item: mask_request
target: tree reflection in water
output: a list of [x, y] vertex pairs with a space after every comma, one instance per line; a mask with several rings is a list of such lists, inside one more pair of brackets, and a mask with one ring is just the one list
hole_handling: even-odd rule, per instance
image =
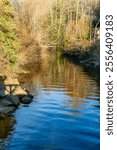
[[[29, 107], [25, 107], [19, 110], [18, 115], [16, 112], [16, 117], [17, 123], [15, 131], [12, 135], [7, 145], [8, 149], [12, 148], [17, 149], [17, 147], [20, 149], [30, 149], [30, 145], [32, 149], [67, 149], [71, 148], [72, 145], [74, 150], [78, 148], [85, 149], [99, 149], [99, 110], [100, 109], [96, 108], [99, 102], [99, 85], [97, 81], [97, 76], [94, 75], [94, 77], [88, 75], [88, 74], [83, 68], [68, 61], [67, 59], [61, 58], [59, 54], [55, 55], [50, 54], [47, 60], [47, 57], [43, 57], [39, 58], [41, 63], [37, 63], [32, 66], [30, 64], [24, 69], [30, 71], [28, 74], [23, 74], [19, 76], [19, 80], [22, 85], [33, 94], [35, 95], [34, 100]], [[5, 133], [1, 135], [6, 135], [10, 133], [10, 130], [13, 130], [12, 123], [8, 121], [7, 125], [0, 128], [7, 128], [7, 133], [2, 129]], [[5, 125], [5, 121], [3, 124]]]
[[[29, 74], [25, 74], [20, 77], [19, 78], [20, 81], [24, 83], [23, 86], [27, 88], [31, 92], [36, 94], [36, 90], [38, 94], [39, 93], [39, 89], [41, 93], [42, 89], [47, 90], [53, 90], [53, 88], [59, 88], [59, 90], [65, 90], [67, 95], [70, 96], [69, 103], [65, 103], [65, 105], [71, 107], [72, 110], [76, 110], [82, 107], [80, 106], [87, 97], [92, 95], [92, 96], [97, 94], [97, 91], [99, 91], [99, 83], [97, 81], [96, 77], [94, 78], [88, 75], [87, 72], [85, 72], [83, 68], [79, 66], [77, 66], [67, 60], [68, 59], [62, 58], [61, 59], [60, 54], [54, 55], [52, 55], [48, 53], [48, 56], [40, 58], [40, 60], [43, 62], [38, 66], [34, 67], [34, 64], [32, 68], [30, 65], [26, 68], [31, 71], [30, 72]], [[69, 104], [70, 102], [70, 106]]]

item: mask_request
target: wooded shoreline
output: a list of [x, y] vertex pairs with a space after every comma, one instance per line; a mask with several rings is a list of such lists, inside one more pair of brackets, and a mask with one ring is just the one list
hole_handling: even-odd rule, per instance
[[[30, 0], [26, 1], [12, 0], [0, 0], [0, 54], [1, 52], [0, 61], [0, 74], [3, 74], [0, 77], [1, 82], [0, 93], [0, 113], [6, 111], [10, 107], [9, 113], [11, 110], [11, 106], [13, 111], [22, 101], [22, 97], [17, 94], [12, 94], [12, 92], [5, 94], [5, 86], [9, 84], [4, 84], [4, 75], [8, 77], [11, 76], [14, 81], [15, 77], [24, 72], [24, 66], [28, 64], [33, 64], [40, 63], [42, 58], [45, 59], [51, 59], [45, 56], [48, 54], [46, 54], [49, 49], [53, 49], [53, 53], [61, 52], [62, 56], [68, 58], [72, 62], [76, 64], [80, 65], [89, 70], [96, 70], [98, 75], [100, 68], [100, 43], [99, 39], [100, 19], [100, 5], [99, 0], [76, 0], [65, 0], [61, 1], [55, 0], [46, 1], [36, 0], [34, 1]], [[21, 95], [24, 95], [25, 102], [28, 99], [31, 103], [32, 99], [32, 95], [27, 94], [20, 86], [22, 90]], [[11, 88], [10, 91], [12, 91], [12, 87], [16, 85], [10, 81], [9, 86]], [[3, 104], [7, 108], [3, 109]], [[7, 102], [4, 104], [3, 99]], [[17, 104], [13, 101], [16, 100]]]

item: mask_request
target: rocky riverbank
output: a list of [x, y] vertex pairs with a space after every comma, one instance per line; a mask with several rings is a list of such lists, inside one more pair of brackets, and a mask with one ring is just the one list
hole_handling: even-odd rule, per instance
[[18, 81], [16, 80], [12, 82], [8, 83], [9, 79], [8, 81], [7, 78], [3, 76], [0, 76], [0, 119], [2, 119], [10, 115], [18, 108], [20, 104], [27, 104], [31, 103], [33, 99], [33, 95], [29, 94], [29, 92], [21, 87]]
[[88, 48], [90, 49], [82, 50], [77, 49], [69, 50], [65, 50], [63, 54], [63, 56], [67, 58], [71, 61], [76, 64], [78, 64], [82, 66], [88, 70], [95, 70], [99, 72], [100, 70], [100, 42], [99, 40], [92, 46]]

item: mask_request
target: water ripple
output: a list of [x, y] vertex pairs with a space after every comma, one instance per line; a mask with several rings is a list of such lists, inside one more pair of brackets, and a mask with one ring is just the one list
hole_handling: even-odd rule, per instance
[[[99, 150], [100, 140], [100, 118], [99, 111], [100, 113], [99, 104], [99, 88], [96, 80], [89, 76], [84, 72], [82, 68], [78, 67], [67, 62], [65, 65], [59, 65], [59, 73], [57, 68], [49, 67], [48, 66], [49, 70], [42, 70], [37, 75], [36, 73], [26, 76], [25, 81], [28, 81], [24, 85], [24, 87], [29, 88], [30, 92], [32, 92], [35, 96], [34, 101], [26, 108], [24, 104], [19, 108], [15, 114], [16, 122], [14, 126], [14, 131], [11, 132], [12, 136], [7, 140], [6, 149], [11, 150], [91, 150], [96, 149], [94, 150]], [[48, 75], [43, 73], [48, 72]], [[63, 66], [67, 66], [64, 69]]]

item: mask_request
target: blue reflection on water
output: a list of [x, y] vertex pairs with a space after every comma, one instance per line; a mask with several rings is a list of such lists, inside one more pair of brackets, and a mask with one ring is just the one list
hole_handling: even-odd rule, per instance
[[69, 101], [66, 101], [71, 98], [65, 94], [61, 91], [49, 91], [49, 95], [47, 89], [46, 89], [40, 97], [40, 94], [36, 96], [34, 102], [27, 107], [23, 107], [18, 110], [16, 114], [17, 122], [15, 126], [15, 130], [11, 139], [10, 144], [6, 145], [12, 150], [33, 150], [31, 149], [47, 150], [90, 150], [92, 149], [99, 150], [99, 108], [98, 108], [93, 105], [99, 105], [98, 101], [82, 99], [83, 103], [84, 104], [78, 104], [83, 106], [77, 110], [72, 110], [70, 106], [71, 105]]
[[19, 108], [15, 114], [16, 122], [11, 138], [7, 140], [6, 149], [15, 150], [99, 150], [100, 140], [100, 122], [99, 117], [100, 119], [99, 100], [99, 88], [96, 81], [89, 77], [82, 69], [75, 67], [77, 66], [72, 66], [68, 64], [67, 70], [61, 69], [58, 73], [54, 73], [54, 77], [50, 75], [48, 78], [48, 75], [42, 76], [42, 74], [38, 74], [33, 77], [32, 75], [27, 78], [26, 88], [29, 88], [35, 95], [34, 101], [29, 105], [23, 105]]

